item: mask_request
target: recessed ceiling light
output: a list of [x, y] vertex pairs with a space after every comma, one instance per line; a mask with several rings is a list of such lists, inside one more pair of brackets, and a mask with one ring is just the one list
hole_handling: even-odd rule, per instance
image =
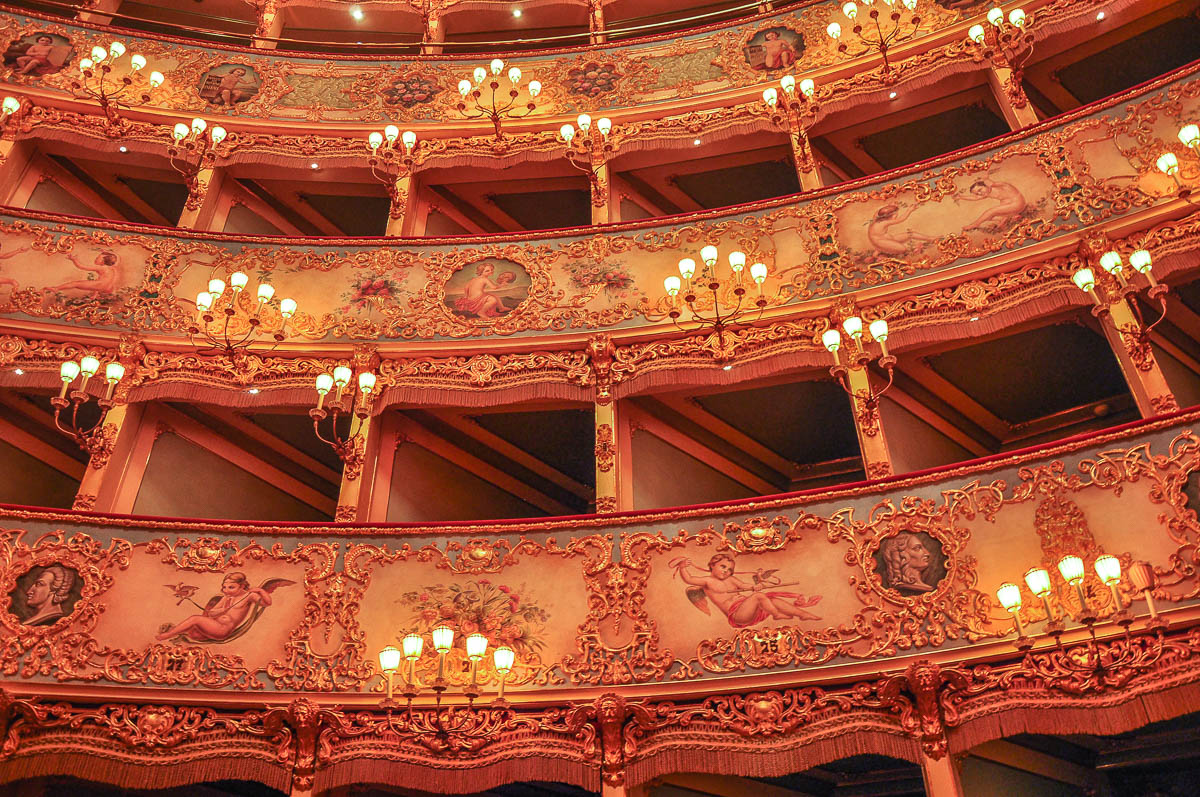
[[889, 94], [889, 99], [893, 99], [897, 98], [898, 94], [896, 91], [891, 91]]
[[349, 10], [351, 17], [356, 21], [363, 21], [365, 14], [359, 6], [352, 6]]
[[1106, 17], [1106, 11], [1099, 11], [1096, 16], [1096, 21], [1103, 21]]
[[971, 322], [975, 322], [979, 320], [979, 316], [973, 316], [968, 320]]
[[260, 389], [256, 388], [251, 388], [247, 391], [252, 395], [256, 395], [260, 393]]
[[19, 376], [24, 374], [24, 373], [23, 369], [19, 368], [14, 368], [14, 373]]
[[317, 162], [313, 162], [309, 165], [311, 165], [311, 169], [315, 169], [313, 170], [319, 169], [319, 165]]
[[119, 151], [122, 153], [127, 153], [128, 151], [127, 147], [123, 145], [119, 147]]
[[723, 371], [728, 371], [732, 370], [732, 365], [728, 364], [723, 366]]
[[523, 12], [520, 8], [516, 8], [512, 10], [512, 15], [516, 18], [521, 17]]
[[701, 143], [701, 139], [697, 138], [693, 140], [693, 144], [698, 147]]

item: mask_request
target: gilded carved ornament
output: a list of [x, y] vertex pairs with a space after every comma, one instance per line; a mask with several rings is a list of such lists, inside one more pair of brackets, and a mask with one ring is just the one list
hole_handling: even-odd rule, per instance
[[[299, 337], [312, 340], [328, 336], [358, 338], [486, 335], [577, 327], [609, 326], [642, 316], [653, 322], [664, 309], [633, 301], [601, 301], [602, 283], [594, 282], [575, 295], [565, 289], [560, 263], [586, 257], [602, 260], [625, 253], [657, 253], [698, 242], [731, 238], [768, 263], [775, 258], [769, 248], [758, 253], [764, 235], [774, 236], [799, 223], [808, 257], [775, 267], [784, 284], [784, 300], [792, 303], [867, 286], [970, 258], [1005, 251], [1028, 241], [1046, 240], [1070, 229], [1073, 218], [1090, 224], [1157, 200], [1124, 180], [1095, 181], [1073, 137], [1095, 121], [1087, 118], [1014, 145], [985, 159], [948, 166], [934, 179], [891, 183], [869, 192], [816, 199], [801, 208], [786, 206], [753, 216], [664, 230], [650, 230], [634, 236], [617, 233], [551, 245], [497, 246], [467, 252], [438, 252], [425, 289], [417, 293], [417, 312], [410, 318], [409, 309], [396, 299], [372, 297], [369, 314], [300, 314], [295, 327]], [[941, 239], [924, 260], [889, 256], [864, 263], [853, 248], [836, 243], [847, 228], [841, 219], [857, 203], [953, 202], [971, 181], [988, 180], [992, 170], [1015, 164], [1027, 171], [1036, 163], [1037, 179], [1058, 189], [1034, 203], [1047, 213], [1038, 219], [1028, 213], [1001, 236], [952, 235]], [[45, 318], [152, 331], [179, 330], [186, 318], [173, 294], [193, 257], [208, 255], [227, 259], [231, 253], [206, 243], [106, 234], [102, 225], [60, 236], [35, 223], [15, 222], [12, 229], [33, 235], [32, 248], [44, 252], [65, 252], [82, 245], [147, 245], [151, 252], [140, 282], [119, 289], [116, 301], [65, 301], [32, 289], [13, 289], [7, 302], [13, 310]], [[475, 319], [450, 311], [437, 283], [476, 257], [505, 257], [506, 253], [531, 277], [529, 302], [497, 319]], [[419, 260], [414, 253], [386, 251], [333, 255], [279, 251], [277, 263], [266, 263], [252, 250], [232, 256], [230, 265], [269, 275], [284, 268], [332, 270], [395, 266], [414, 268]], [[1159, 95], [1130, 106], [1143, 114], [1170, 114], [1170, 104], [1199, 91], [1195, 84], [1175, 84], [1166, 100]], [[1144, 124], [1131, 112], [1113, 124], [1136, 135]], [[979, 287], [962, 295], [979, 305]]]

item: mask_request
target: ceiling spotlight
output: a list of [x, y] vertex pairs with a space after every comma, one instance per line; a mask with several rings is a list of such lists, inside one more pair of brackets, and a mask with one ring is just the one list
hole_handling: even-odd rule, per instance
[[897, 98], [898, 94], [896, 91], [891, 91], [889, 94], [889, 99], [893, 99]]
[[310, 165], [313, 170], [319, 169], [319, 164], [316, 162], [312, 162]]
[[1102, 10], [1096, 14], [1096, 21], [1103, 21], [1106, 17], [1106, 12]]
[[349, 10], [351, 17], [356, 21], [361, 22], [364, 18], [365, 15], [362, 9], [358, 6], [352, 6]]
[[119, 147], [119, 152], [123, 153], [127, 153], [129, 149], [125, 146], [123, 145]]
[[15, 368], [13, 373], [19, 376], [24, 374], [24, 373], [23, 369], [19, 368]]
[[723, 366], [722, 370], [727, 371], [733, 370], [732, 369], [733, 365], [727, 364]]
[[701, 143], [701, 139], [697, 138], [693, 140], [693, 144], [698, 147]]
[[521, 17], [523, 12], [520, 8], [514, 8], [512, 12], [513, 17], [517, 18]]
[[975, 322], [979, 320], [979, 316], [973, 316], [968, 320], [971, 322]]
[[249, 388], [248, 393], [252, 395], [256, 395], [260, 393], [260, 389], [256, 388]]

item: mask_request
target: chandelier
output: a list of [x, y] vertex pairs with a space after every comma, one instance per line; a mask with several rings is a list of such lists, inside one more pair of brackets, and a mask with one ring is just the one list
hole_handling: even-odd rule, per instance
[[142, 72], [147, 64], [147, 59], [141, 54], [131, 54], [120, 78], [113, 75], [117, 64], [127, 53], [126, 45], [119, 41], [113, 41], [106, 50], [102, 45], [93, 47], [89, 56], [79, 61], [79, 75], [70, 79], [70, 88], [78, 95], [89, 97], [97, 101], [111, 126], [120, 126], [125, 121], [119, 116], [118, 108], [133, 99], [142, 104], [149, 103], [153, 90], [164, 82], [163, 73], [153, 70], [144, 80], [144, 87], [134, 88], [135, 84], [143, 85]]
[[839, 22], [831, 22], [827, 27], [827, 35], [838, 42], [837, 48], [840, 53], [856, 57], [877, 51], [883, 59], [883, 71], [886, 75], [892, 70], [887, 54], [891, 48], [917, 36], [921, 20], [916, 12], [917, 0], [901, 0], [898, 6], [896, 0], [878, 0], [887, 9], [882, 11], [875, 4], [875, 0], [860, 0], [867, 9], [867, 23], [861, 21], [858, 5], [852, 1], [842, 4], [842, 14], [853, 23], [851, 31], [859, 43], [851, 53], [850, 46], [843, 38], [843, 29]]
[[[1191, 188], [1183, 184], [1180, 175], [1181, 166], [1177, 155], [1173, 152], [1167, 151], [1160, 155], [1156, 162], [1157, 169], [1172, 178], [1177, 188], [1177, 194], [1180, 199], [1187, 199], [1191, 193]], [[1200, 125], [1190, 123], [1182, 126], [1178, 133], [1178, 137], [1181, 143], [1190, 150], [1193, 156], [1200, 157]]]
[[265, 282], [259, 284], [252, 298], [246, 290], [249, 279], [247, 274], [238, 270], [229, 276], [228, 293], [224, 280], [215, 277], [209, 280], [206, 291], [199, 292], [196, 299], [196, 315], [187, 327], [189, 339], [202, 355], [222, 354], [234, 361], [259, 341], [259, 336], [269, 333], [274, 342], [272, 349], [285, 339], [287, 323], [296, 314], [297, 304], [294, 299], [284, 298], [274, 307], [275, 286]]
[[473, 79], [464, 79], [457, 85], [462, 98], [455, 107], [465, 119], [487, 119], [493, 123], [496, 141], [503, 140], [502, 119], [518, 119], [530, 115], [536, 108], [536, 99], [541, 92], [541, 83], [536, 80], [529, 81], [526, 88], [529, 99], [527, 103], [519, 104], [518, 99], [521, 93], [522, 72], [516, 65], [507, 70], [507, 90], [502, 90], [504, 63], [501, 59], [494, 59], [490, 64], [490, 71], [481, 66], [474, 69]]
[[786, 75], [779, 80], [783, 94], [781, 98], [777, 88], [769, 87], [763, 91], [762, 97], [769, 110], [772, 123], [794, 138], [793, 150], [796, 154], [796, 170], [801, 173], [813, 171], [816, 167], [812, 154], [808, 131], [814, 123], [819, 106], [813, 100], [816, 86], [813, 80], [806, 78], [798, 82], [792, 75]]
[[[370, 413], [370, 397], [376, 386], [376, 376], [368, 370], [358, 374], [358, 400], [345, 393], [353, 376], [352, 368], [343, 365], [335, 367], [332, 372], [319, 374], [316, 378], [317, 405], [309, 411], [316, 437], [331, 447], [345, 466], [345, 478], [356, 479], [361, 470], [364, 444], [364, 424]], [[339, 416], [350, 415], [350, 424], [347, 434], [343, 436], [339, 432]], [[322, 434], [321, 425], [326, 419], [330, 420], [328, 436]], [[327, 401], [326, 397], [330, 392], [334, 392], [334, 399]]]
[[[671, 304], [668, 316], [676, 327], [685, 332], [692, 333], [703, 330], [711, 330], [717, 337], [719, 359], [723, 359], [726, 349], [724, 333], [734, 324], [748, 323], [747, 314], [756, 312], [759, 316], [769, 302], [763, 294], [763, 285], [769, 271], [764, 263], [754, 263], [750, 268], [750, 277], [757, 287], [757, 296], [749, 306], [745, 300], [747, 289], [744, 277], [746, 255], [740, 251], [729, 252], [728, 259], [730, 274], [724, 278], [717, 275], [718, 250], [716, 246], [709, 245], [702, 248], [700, 255], [702, 266], [698, 272], [696, 261], [691, 258], [682, 258], [678, 264], [679, 275], [668, 276], [663, 283]], [[681, 296], [689, 317], [681, 321], [684, 310], [680, 303]], [[712, 295], [701, 300], [705, 292]]]
[[[104, 396], [96, 399], [101, 414], [94, 423], [84, 424], [79, 417], [80, 409], [93, 398], [87, 389], [90, 381], [99, 372], [100, 362], [95, 356], [83, 356], [79, 361], [64, 361], [60, 367], [61, 390], [58, 396], [51, 398], [56, 428], [68, 437], [74, 440], [79, 447], [90, 456], [100, 455], [113, 444], [105, 432], [104, 422], [109, 412], [114, 407], [113, 395], [118, 382], [124, 377], [125, 368], [120, 362], [110, 362], [105, 366], [104, 377], [107, 387]], [[64, 412], [69, 406], [71, 410], [69, 417], [64, 418]], [[72, 390], [71, 385], [79, 378], [79, 385]]]

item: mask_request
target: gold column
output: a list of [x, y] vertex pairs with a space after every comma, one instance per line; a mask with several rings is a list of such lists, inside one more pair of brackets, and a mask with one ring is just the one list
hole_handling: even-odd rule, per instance
[[1178, 409], [1178, 404], [1156, 360], [1151, 343], [1142, 333], [1142, 329], [1127, 300], [1121, 298], [1096, 308], [1095, 314], [1100, 317], [1102, 329], [1116, 357], [1142, 417], [1149, 417]]
[[78, 19], [85, 24], [100, 25], [107, 25], [112, 22], [113, 16], [123, 0], [92, 0], [88, 9], [79, 11]]
[[185, 206], [176, 226], [185, 229], [205, 230], [211, 224], [224, 177], [224, 170], [208, 165], [202, 165], [187, 182], [189, 192]]
[[1039, 121], [1036, 112], [1027, 97], [1018, 77], [1009, 66], [990, 64], [986, 71], [989, 84], [1007, 123], [1013, 131], [1035, 124]]
[[426, 17], [424, 40], [421, 52], [427, 55], [437, 55], [443, 52], [442, 44], [445, 40], [445, 30], [441, 23], [439, 11], [430, 10]]
[[34, 142], [27, 140], [16, 141], [6, 138], [0, 138], [0, 204], [11, 204], [11, 200], [19, 187], [30, 165], [35, 149]]
[[119, 404], [109, 411], [92, 448], [89, 460], [73, 503], [73, 508], [100, 511], [112, 511], [124, 478], [132, 449], [140, 428], [145, 406], [140, 404]]
[[591, 181], [591, 220], [594, 225], [611, 223], [611, 207], [613, 199], [610, 175], [610, 168], [607, 162], [592, 163], [594, 171]]
[[610, 398], [606, 400], [598, 399], [595, 406], [596, 513], [619, 511], [630, 508], [628, 492], [624, 487], [622, 475], [627, 454], [623, 442], [628, 442], [628, 435], [621, 435], [617, 402]]
[[823, 187], [818, 166], [812, 154], [811, 144], [806, 131], [800, 126], [797, 121], [793, 120], [789, 138], [793, 153], [797, 175], [802, 191], [812, 191]]
[[418, 185], [417, 178], [407, 169], [403, 169], [396, 178], [389, 194], [391, 199], [388, 222], [385, 233], [389, 236], [412, 235], [412, 225]]
[[283, 24], [283, 17], [278, 8], [278, 0], [258, 0], [258, 19], [255, 34], [252, 41], [253, 47], [260, 49], [275, 49], [278, 45], [277, 41], [282, 34]]
[[884, 433], [877, 399], [872, 390], [866, 360], [858, 359], [845, 366], [846, 383], [849, 388], [855, 427], [860, 446], [866, 477], [870, 479], [884, 478], [893, 474], [889, 451]]
[[335, 517], [336, 522], [354, 522], [365, 521], [371, 504], [371, 493], [375, 486], [376, 468], [380, 450], [378, 427], [380, 419], [376, 417], [368, 417], [361, 422], [353, 453], [344, 463]]
[[589, 20], [590, 44], [601, 44], [607, 42], [607, 36], [605, 32], [605, 20], [602, 0], [589, 0]]
[[947, 753], [936, 759], [931, 758], [922, 751], [921, 758], [921, 765], [926, 797], [965, 797], [958, 768], [952, 756]]

